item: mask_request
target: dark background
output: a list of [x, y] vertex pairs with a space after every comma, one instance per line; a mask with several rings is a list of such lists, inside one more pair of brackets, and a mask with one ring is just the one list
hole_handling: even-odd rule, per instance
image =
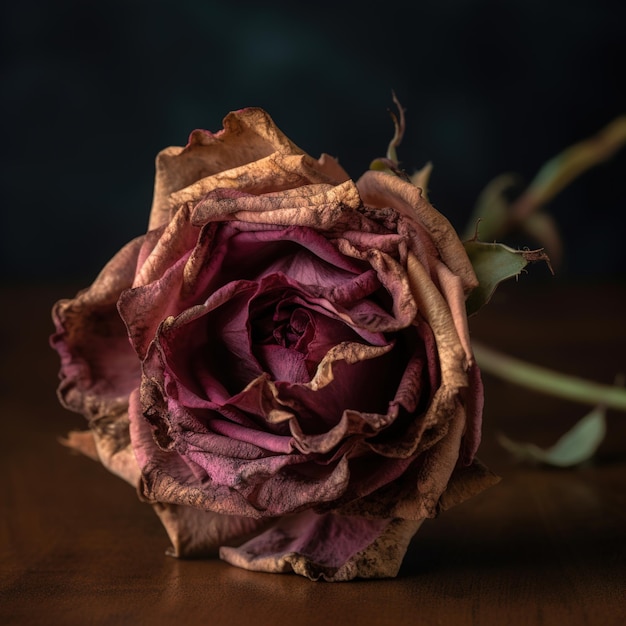
[[[409, 3], [345, 4], [130, 0], [91, 3], [80, 0], [20, 0], [0, 8], [2, 59], [2, 196], [0, 242], [0, 280], [10, 283], [88, 281], [122, 244], [145, 229], [151, 200], [154, 156], [163, 146], [184, 144], [191, 129], [199, 127], [217, 131], [226, 112], [246, 106], [263, 106], [292, 140], [315, 157], [324, 151], [336, 156], [353, 177], [358, 177], [374, 157], [383, 155], [393, 130], [389, 116], [393, 88], [407, 110], [407, 133], [399, 155], [409, 171], [429, 160], [435, 163], [430, 192], [432, 202], [462, 231], [480, 190], [495, 175], [514, 170], [528, 182], [544, 162], [565, 147], [595, 132], [626, 109], [622, 94], [626, 55], [626, 3], [601, 0], [428, 0]], [[559, 272], [563, 279], [597, 280], [626, 278], [624, 235], [626, 149], [611, 161], [584, 175], [550, 205], [565, 240], [566, 263]]]

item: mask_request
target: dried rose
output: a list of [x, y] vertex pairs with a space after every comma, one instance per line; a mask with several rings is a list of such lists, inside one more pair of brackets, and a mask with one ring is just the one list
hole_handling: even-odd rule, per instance
[[59, 393], [63, 405], [87, 416], [90, 431], [70, 434], [69, 442], [133, 484], [155, 508], [168, 531], [176, 557], [219, 553], [224, 560], [247, 569], [281, 572], [292, 570], [313, 579], [396, 576], [409, 542], [423, 520], [485, 488], [494, 478], [473, 458], [481, 435], [482, 387], [469, 342], [464, 300], [477, 282], [462, 245], [448, 221], [425, 200], [420, 189], [391, 174], [369, 171], [355, 184], [332, 157], [314, 160], [289, 141], [260, 108], [229, 113], [220, 132], [193, 131], [186, 148], [168, 148], [158, 155], [154, 202], [147, 234], [129, 243], [110, 261], [90, 288], [53, 307], [57, 332], [51, 340], [62, 359]]

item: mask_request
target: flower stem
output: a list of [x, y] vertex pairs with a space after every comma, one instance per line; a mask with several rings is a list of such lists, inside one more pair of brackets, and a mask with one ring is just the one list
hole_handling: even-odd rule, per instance
[[544, 368], [501, 353], [473, 340], [472, 347], [478, 364], [483, 371], [513, 383], [541, 392], [566, 399], [592, 405], [603, 405], [607, 408], [626, 411], [626, 389], [616, 386], [604, 385]]
[[571, 146], [546, 163], [540, 170], [527, 189], [515, 202], [510, 209], [511, 217], [517, 222], [523, 222], [529, 215], [548, 203], [558, 193], [575, 179], [588, 170], [609, 159], [626, 144], [626, 114], [616, 118], [593, 136]]

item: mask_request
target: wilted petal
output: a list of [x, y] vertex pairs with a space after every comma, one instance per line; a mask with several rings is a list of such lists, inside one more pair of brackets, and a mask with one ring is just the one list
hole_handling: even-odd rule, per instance
[[170, 222], [154, 231], [149, 231], [146, 237], [146, 243], [142, 249], [134, 281], [133, 287], [147, 285], [161, 278], [169, 269], [183, 258], [187, 258], [197, 242], [200, 232], [199, 228], [192, 225], [190, 221], [190, 211], [188, 206], [182, 206], [175, 214]]
[[257, 108], [248, 108], [232, 112], [223, 119], [223, 130], [216, 133], [200, 130], [193, 131], [186, 147], [171, 147], [161, 151], [157, 157], [154, 197], [150, 220], [150, 230], [169, 221], [169, 196], [202, 178], [251, 163], [277, 152], [284, 154], [304, 154], [275, 125], [267, 113]]
[[455, 275], [459, 276], [462, 282], [466, 294], [477, 285], [477, 280], [462, 244], [453, 228], [447, 219], [436, 210], [430, 204], [423, 196], [421, 189], [404, 181], [398, 177], [375, 171], [368, 171], [357, 181], [357, 186], [365, 204], [374, 207], [386, 207], [391, 206], [411, 219], [420, 222], [430, 234], [442, 259]]
[[153, 506], [165, 528], [172, 545], [168, 552], [169, 556], [188, 558], [217, 556], [221, 546], [240, 543], [248, 539], [253, 532], [267, 524], [266, 520], [234, 515], [227, 515], [202, 510], [187, 506], [155, 502]]
[[431, 327], [435, 338], [441, 370], [441, 386], [451, 392], [467, 387], [466, 365], [468, 364], [463, 347], [459, 339], [453, 317], [449, 307], [442, 295], [430, 279], [426, 271], [413, 255], [409, 253], [407, 268], [411, 288], [417, 302], [421, 314]]
[[238, 548], [224, 547], [220, 550], [220, 557], [230, 563], [248, 570], [281, 573], [292, 571], [313, 580], [346, 581], [355, 578], [391, 577], [397, 574], [410, 540], [421, 523], [402, 520], [370, 519], [332, 514], [317, 514], [312, 511], [306, 511], [296, 515], [280, 519], [268, 529]]
[[208, 194], [206, 198], [196, 205], [192, 218], [192, 223], [200, 226], [215, 220], [234, 219], [262, 224], [289, 226], [303, 226], [326, 230], [331, 228], [340, 218], [344, 210], [348, 208], [357, 209], [361, 201], [353, 181], [349, 180], [339, 185], [315, 185], [313, 195], [305, 188], [298, 188], [296, 193], [285, 191], [258, 196], [225, 190], [217, 190]]
[[474, 458], [470, 464], [465, 466], [457, 466], [451, 476], [446, 489], [441, 496], [439, 502], [439, 510], [444, 511], [463, 502], [490, 487], [495, 485], [500, 482], [500, 478], [481, 463], [478, 459]]
[[99, 461], [110, 471], [134, 486], [139, 484], [141, 473], [130, 444], [128, 430], [128, 421], [126, 416], [121, 416], [113, 422], [110, 419], [107, 426], [104, 419], [98, 422], [93, 430], [83, 431], [73, 431], [69, 433], [66, 439], [60, 440], [63, 444], [81, 453], [95, 461]]
[[93, 433], [90, 429], [85, 431], [71, 431], [65, 438], [61, 438], [60, 442], [64, 445], [90, 458], [95, 461], [99, 461], [98, 453], [95, 442]]
[[[295, 434], [310, 435], [326, 434], [329, 439], [328, 445], [336, 436], [335, 426], [339, 424], [346, 410], [386, 414], [389, 404], [389, 399], [393, 394], [393, 390], [401, 376], [400, 365], [393, 358], [392, 354], [393, 345], [375, 347], [357, 343], [345, 342], [333, 347], [323, 359], [310, 383], [291, 383], [279, 381], [275, 384], [280, 398], [284, 404], [293, 408], [298, 424], [297, 429], [291, 431], [302, 446], [307, 447], [306, 439], [300, 438]], [[385, 377], [381, 376], [381, 370], [385, 371]], [[359, 393], [355, 395], [355, 389], [360, 389]]]
[[142, 473], [140, 492], [145, 500], [152, 503], [177, 504], [230, 515], [243, 515], [260, 519], [262, 514], [246, 503], [245, 499], [236, 492], [224, 486], [215, 486], [210, 490], [204, 489], [197, 471], [175, 450], [163, 450], [156, 444], [151, 427], [143, 417], [139, 394], [133, 393], [130, 398], [129, 411], [131, 440], [137, 461]]
[[462, 346], [465, 351], [465, 355], [468, 363], [473, 362], [473, 357], [469, 332], [465, 303], [465, 296], [461, 279], [450, 271], [443, 263], [435, 261], [435, 273], [438, 280], [439, 288], [449, 307], [457, 334]]
[[392, 299], [392, 315], [377, 315], [373, 319], [368, 316], [359, 320], [360, 324], [381, 331], [396, 331], [408, 326], [414, 321], [417, 310], [415, 300], [410, 288], [406, 271], [401, 264], [390, 255], [376, 248], [361, 250], [357, 248], [347, 239], [340, 239], [337, 243], [339, 250], [344, 254], [367, 261], [375, 271], [378, 279], [383, 287], [387, 290]]
[[128, 341], [126, 329], [117, 312], [116, 304], [121, 292], [132, 285], [136, 262], [143, 239], [139, 238], [126, 245], [105, 267], [90, 287], [79, 293], [73, 300], [62, 300], [56, 303], [52, 313], [57, 332], [51, 338], [51, 343], [61, 357], [60, 384], [57, 393], [65, 406], [92, 419], [125, 411], [130, 391], [139, 385], [140, 365]]
[[260, 195], [285, 190], [299, 189], [321, 183], [337, 184], [346, 181], [349, 177], [332, 158], [327, 156], [324, 160], [316, 161], [307, 155], [293, 155], [276, 152], [266, 157], [254, 162], [210, 175], [194, 182], [188, 186], [171, 194], [165, 201], [171, 215], [178, 206], [196, 202], [211, 192], [220, 189], [246, 190], [250, 194]]
[[236, 189], [258, 194], [300, 187], [304, 185], [322, 183], [335, 185], [348, 180], [349, 176], [333, 157], [323, 154], [316, 160], [307, 155], [287, 138], [276, 126], [268, 114], [260, 109], [249, 108], [230, 113], [224, 120], [224, 128], [217, 133], [201, 130], [192, 131], [186, 147], [171, 147], [161, 151], [157, 157], [154, 196], [149, 226], [150, 230], [166, 224], [181, 205], [197, 202], [208, 193], [217, 189]]
[[397, 414], [397, 408], [385, 414], [377, 413], [367, 413], [354, 410], [344, 410], [340, 420], [336, 425], [319, 434], [312, 434], [304, 432], [294, 415], [291, 419], [289, 424], [297, 449], [306, 454], [326, 454], [330, 452], [348, 438], [357, 436], [366, 437], [372, 437], [392, 423]]
[[466, 430], [464, 434], [461, 456], [462, 463], [466, 465], [470, 464], [478, 450], [481, 440], [482, 422], [482, 418], [484, 406], [484, 391], [480, 369], [477, 364], [473, 362], [468, 372], [468, 388], [464, 394], [464, 398], [466, 410]]

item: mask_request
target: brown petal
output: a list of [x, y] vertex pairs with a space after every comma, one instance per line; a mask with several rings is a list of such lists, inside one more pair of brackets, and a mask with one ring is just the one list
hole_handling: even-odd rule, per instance
[[[171, 215], [176, 208], [185, 203], [196, 202], [215, 189], [234, 189], [257, 195], [319, 183], [336, 185], [347, 180], [349, 176], [344, 172], [336, 172], [328, 167], [330, 157], [323, 162], [327, 165], [322, 169], [319, 162], [306, 155], [287, 155], [276, 152], [263, 159], [199, 179], [188, 186], [171, 194], [163, 204], [163, 209], [167, 208]], [[326, 174], [329, 169], [332, 176]]]
[[156, 231], [150, 231], [146, 236], [146, 243], [143, 248], [132, 287], [146, 285], [160, 278], [182, 257], [186, 255], [195, 245], [199, 235], [199, 229], [190, 224], [190, 208], [184, 204], [165, 226]]
[[383, 208], [391, 206], [405, 216], [422, 223], [431, 235], [444, 263], [462, 280], [465, 294], [469, 293], [478, 283], [472, 267], [462, 244], [449, 221], [440, 213], [423, 197], [421, 189], [397, 177], [382, 172], [368, 171], [357, 181], [357, 186], [365, 204], [377, 208]]
[[378, 357], [388, 352], [393, 348], [393, 344], [389, 344], [381, 346], [370, 346], [356, 342], [342, 342], [329, 350], [318, 366], [313, 379], [309, 382], [302, 385], [314, 391], [322, 388], [330, 383], [333, 379], [333, 364], [337, 361], [344, 360], [349, 364], [353, 364], [357, 362]]
[[61, 443], [81, 453], [95, 461], [99, 461], [111, 472], [135, 487], [139, 485], [141, 473], [129, 442], [128, 425], [128, 419], [122, 416], [109, 421], [108, 427], [103, 425], [104, 420], [100, 420], [100, 425], [91, 430], [83, 431], [73, 431], [69, 433], [66, 439], [61, 440]]
[[165, 528], [173, 547], [166, 552], [171, 556], [187, 558], [196, 557], [217, 556], [220, 547], [229, 544], [237, 544], [247, 540], [254, 531], [267, 524], [266, 520], [234, 515], [224, 515], [187, 506], [163, 503], [154, 503], [153, 507]]
[[492, 472], [476, 458], [469, 466], [457, 466], [454, 471], [446, 488], [440, 499], [439, 504], [440, 511], [446, 510], [472, 497], [485, 489], [498, 483], [502, 479]]
[[457, 401], [453, 415], [449, 417], [447, 425], [438, 429], [445, 434], [426, 451], [422, 453], [415, 478], [415, 485], [411, 492], [401, 499], [393, 509], [393, 514], [399, 517], [416, 520], [436, 516], [439, 509], [439, 500], [445, 491], [457, 465], [462, 438], [465, 426], [465, 414], [463, 406]]
[[431, 327], [436, 341], [441, 371], [441, 387], [448, 388], [452, 391], [456, 391], [467, 386], [466, 370], [468, 365], [465, 352], [459, 338], [451, 311], [445, 299], [430, 278], [426, 270], [417, 260], [413, 254], [409, 253], [407, 260], [407, 270], [410, 286], [418, 305], [418, 310]]
[[192, 217], [192, 223], [199, 226], [215, 220], [232, 219], [266, 224], [290, 226], [304, 226], [327, 230], [335, 224], [346, 208], [357, 208], [361, 203], [358, 192], [353, 182], [349, 180], [337, 186], [321, 184], [315, 185], [310, 189], [306, 186], [297, 189], [257, 196], [244, 194], [236, 195], [221, 193], [217, 191], [196, 205]]
[[474, 359], [472, 350], [467, 316], [465, 304], [465, 296], [461, 279], [450, 271], [446, 265], [437, 260], [435, 263], [435, 272], [439, 283], [439, 287], [450, 309], [456, 330], [464, 350], [468, 363], [472, 363]]
[[[294, 144], [280, 131], [266, 112], [258, 108], [249, 108], [229, 113], [223, 120], [223, 130], [216, 133], [198, 130], [193, 132], [186, 147], [169, 147], [157, 155], [154, 196], [149, 226], [151, 230], [169, 220], [172, 201], [169, 196], [204, 178], [232, 169], [231, 176], [238, 180], [237, 185], [258, 185], [254, 172], [247, 173], [245, 166], [273, 155], [304, 155], [303, 151]], [[335, 160], [324, 154], [317, 163], [309, 157], [302, 160], [300, 169], [305, 176], [312, 171], [317, 171], [320, 178], [327, 177], [326, 181], [341, 182], [349, 178]], [[228, 179], [227, 175], [220, 177], [223, 184]], [[233, 187], [226, 183], [218, 186]]]
[[[366, 515], [380, 517], [399, 518], [417, 521], [436, 516], [440, 509], [440, 499], [447, 488], [458, 467], [459, 450], [465, 426], [465, 415], [463, 406], [457, 401], [452, 416], [448, 416], [447, 423], [438, 427], [436, 437], [397, 481], [384, 486], [370, 494], [341, 506], [341, 513], [347, 515]], [[469, 489], [469, 482], [464, 486], [462, 479], [458, 485], [461, 491], [468, 486], [467, 490], [476, 493], [494, 483], [490, 478], [478, 476]], [[461, 493], [452, 489], [446, 502], [448, 507], [464, 499]], [[461, 468], [464, 473], [466, 468]]]
[[90, 429], [85, 431], [71, 431], [66, 438], [60, 439], [60, 443], [90, 458], [95, 461], [99, 461], [99, 459], [93, 433]]
[[[414, 470], [418, 473], [412, 477], [409, 471], [406, 479], [387, 489], [383, 489], [363, 501], [363, 507], [374, 505], [371, 510], [378, 509], [379, 514], [416, 520], [436, 515], [438, 503], [458, 462], [461, 442], [466, 426], [466, 410], [462, 403], [463, 391], [468, 386], [466, 354], [459, 340], [451, 312], [445, 300], [413, 253], [408, 253], [407, 264], [409, 283], [418, 306], [418, 310], [428, 323], [434, 335], [440, 365], [441, 383], [413, 439], [409, 438], [403, 443], [407, 450], [397, 450], [408, 457], [420, 447], [421, 453]], [[359, 506], [358, 502], [351, 506]]]
[[423, 520], [398, 519], [391, 522], [380, 537], [364, 550], [353, 557], [341, 568], [335, 574], [329, 581], [347, 581], [356, 578], [391, 578], [396, 577], [411, 540], [423, 522]]
[[110, 419], [102, 419], [92, 425], [92, 430], [99, 458], [102, 464], [110, 471], [123, 479], [135, 487], [139, 486], [141, 472], [135, 457], [130, 441], [128, 415], [124, 414]]

